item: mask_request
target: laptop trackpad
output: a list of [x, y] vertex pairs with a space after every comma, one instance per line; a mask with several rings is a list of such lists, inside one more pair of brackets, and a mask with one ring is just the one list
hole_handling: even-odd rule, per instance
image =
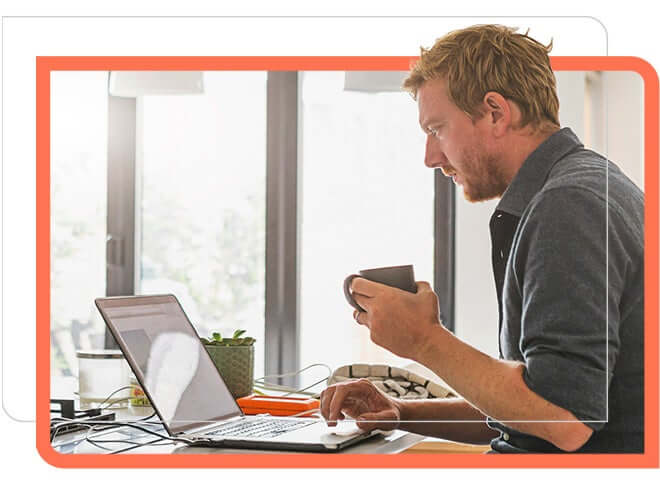
[[358, 428], [355, 422], [349, 421], [339, 421], [335, 427], [328, 427], [328, 434], [334, 435], [342, 437], [347, 437], [360, 434], [364, 432]]

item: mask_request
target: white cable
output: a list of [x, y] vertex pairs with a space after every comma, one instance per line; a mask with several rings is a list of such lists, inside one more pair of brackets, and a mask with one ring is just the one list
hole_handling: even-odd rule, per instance
[[254, 380], [255, 382], [259, 382], [264, 379], [269, 378], [276, 377], [280, 377], [278, 378], [296, 375], [316, 366], [320, 366], [324, 367], [328, 370], [329, 376], [332, 374], [332, 369], [328, 365], [321, 363], [316, 363], [307, 366], [295, 372], [280, 374], [265, 375]]
[[[296, 391], [297, 389], [292, 387], [274, 384], [255, 383], [254, 385], [257, 387], [262, 388], [267, 390], [288, 391]], [[313, 395], [313, 393], [309, 392], [305, 394]], [[298, 392], [303, 393], [302, 391], [298, 391]]]
[[[281, 397], [285, 397], [294, 394], [315, 395], [314, 393], [304, 392], [308, 389], [328, 380], [332, 374], [332, 370], [328, 365], [321, 363], [314, 363], [303, 368], [295, 372], [280, 374], [265, 375], [254, 380], [254, 383], [257, 387], [265, 389], [289, 391]], [[308, 386], [301, 389], [284, 386], [276, 384], [270, 384], [266, 383], [265, 378], [280, 378], [297, 375], [309, 369], [318, 366], [322, 366], [328, 370], [328, 376]]]
[[286, 397], [290, 395], [290, 394], [299, 393], [305, 393], [302, 391], [306, 391], [308, 389], [328, 380], [329, 376], [324, 378], [310, 385], [299, 390], [295, 390], [287, 393], [280, 397]]

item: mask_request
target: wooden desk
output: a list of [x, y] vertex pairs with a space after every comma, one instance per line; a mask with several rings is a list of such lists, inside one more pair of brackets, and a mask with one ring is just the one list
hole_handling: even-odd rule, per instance
[[490, 450], [490, 445], [475, 445], [455, 442], [432, 438], [427, 438], [400, 452], [402, 453], [413, 454], [430, 454], [434, 453], [451, 454], [483, 454]]

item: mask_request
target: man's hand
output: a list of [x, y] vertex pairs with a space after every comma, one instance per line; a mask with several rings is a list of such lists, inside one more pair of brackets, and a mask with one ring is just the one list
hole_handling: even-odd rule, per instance
[[369, 328], [371, 339], [374, 343], [401, 357], [417, 360], [419, 354], [432, 339], [434, 329], [440, 325], [438, 299], [428, 282], [417, 282], [417, 293], [415, 294], [361, 278], [355, 278], [351, 285], [354, 299], [366, 312], [354, 311], [354, 317], [357, 322]]
[[347, 381], [332, 385], [321, 393], [321, 414], [329, 426], [335, 426], [337, 421], [344, 419], [344, 414], [355, 419], [358, 427], [363, 430], [370, 431], [375, 429], [390, 430], [395, 429], [399, 426], [400, 416], [400, 410], [395, 401], [380, 391], [369, 381], [365, 379], [354, 381]]

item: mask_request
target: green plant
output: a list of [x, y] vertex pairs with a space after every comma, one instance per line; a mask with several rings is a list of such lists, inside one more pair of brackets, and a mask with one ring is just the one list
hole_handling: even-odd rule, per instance
[[248, 346], [253, 345], [256, 339], [251, 337], [241, 337], [247, 331], [238, 329], [237, 328], [231, 337], [224, 337], [218, 332], [213, 332], [210, 338], [202, 338], [201, 340], [204, 345], [219, 346]]

